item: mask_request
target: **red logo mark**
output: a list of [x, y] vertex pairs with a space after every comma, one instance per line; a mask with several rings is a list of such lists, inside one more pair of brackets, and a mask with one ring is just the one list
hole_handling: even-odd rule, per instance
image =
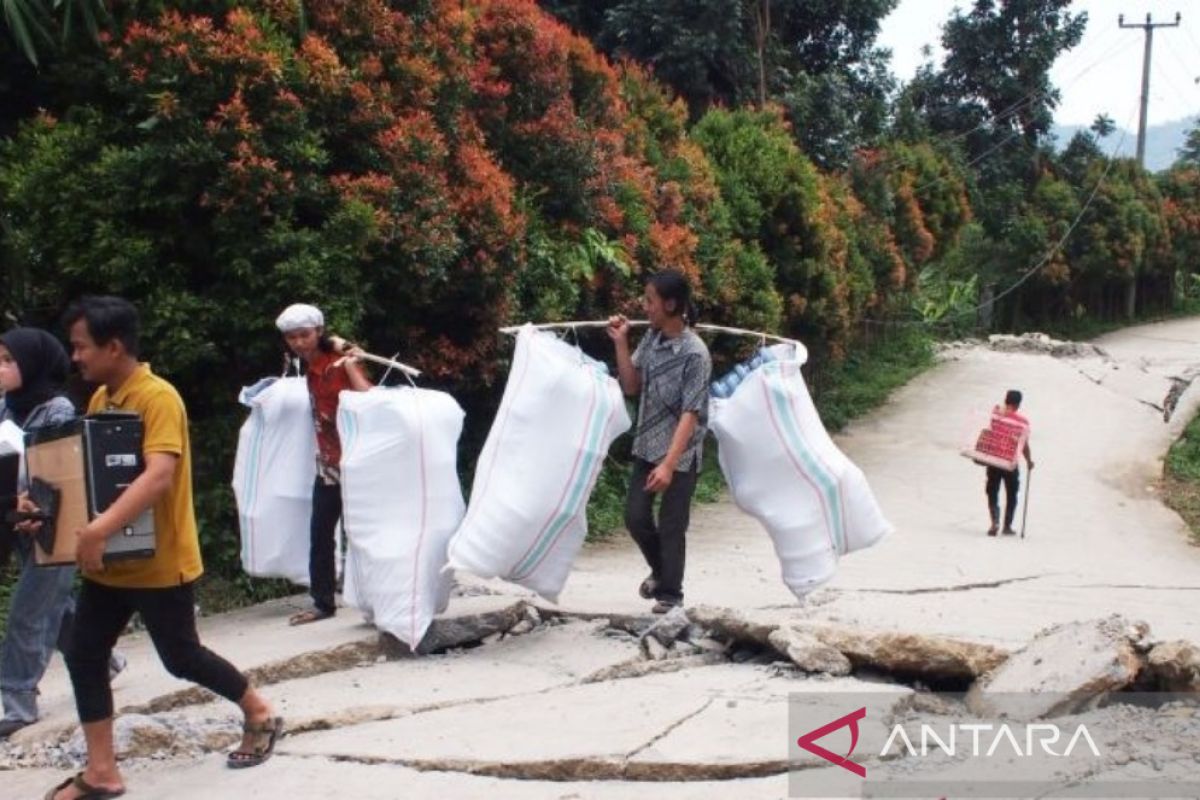
[[[803, 749], [851, 772], [861, 777], [866, 778], [866, 768], [848, 759], [856, 747], [859, 736], [858, 721], [866, 717], [866, 709], [863, 707], [819, 728], [815, 729], [797, 739], [798, 745]], [[842, 727], [849, 727], [851, 735], [851, 746], [845, 757], [840, 756], [816, 744], [817, 740]]]

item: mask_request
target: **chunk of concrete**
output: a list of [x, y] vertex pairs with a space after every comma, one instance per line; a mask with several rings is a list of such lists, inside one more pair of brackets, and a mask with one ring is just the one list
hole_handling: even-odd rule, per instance
[[1149, 653], [1146, 659], [1146, 668], [1157, 690], [1172, 692], [1200, 692], [1200, 647], [1188, 641], [1179, 640], [1157, 644]]
[[771, 644], [779, 653], [788, 657], [797, 667], [806, 672], [844, 676], [850, 674], [852, 666], [848, 658], [838, 650], [825, 644], [810, 633], [793, 627], [784, 626], [770, 634], [769, 640]]
[[[526, 616], [527, 603], [517, 602], [504, 608], [472, 614], [434, 619], [417, 649], [419, 654], [426, 654], [481, 641], [492, 634], [508, 632]], [[405, 645], [384, 632], [381, 636], [381, 643], [389, 657], [402, 657], [412, 654]]]
[[688, 615], [691, 620], [717, 637], [738, 642], [751, 642], [765, 647], [770, 645], [769, 636], [779, 625], [756, 622], [742, 613], [732, 609], [709, 606], [696, 606], [688, 610]]
[[977, 714], [1003, 713], [1015, 719], [1034, 719], [1059, 715], [1083, 708], [1107, 693], [1123, 689], [1134, 682], [1143, 666], [1135, 647], [1147, 636], [1148, 626], [1144, 623], [1134, 623], [1116, 615], [1105, 619], [1059, 625], [1041, 632], [1024, 648], [1016, 653], [972, 687], [967, 696], [968, 707]]
[[1001, 664], [1008, 657], [1005, 652], [991, 646], [941, 636], [887, 631], [874, 631], [828, 626], [813, 626], [803, 628], [820, 642], [841, 652], [855, 668], [868, 668], [906, 679], [918, 679], [929, 682], [962, 681], [972, 680]]
[[643, 637], [652, 637], [664, 646], [669, 647], [683, 635], [691, 623], [686, 612], [682, 606], [676, 606], [652, 624], [643, 635]]
[[653, 661], [659, 661], [668, 658], [669, 654], [668, 648], [656, 638], [651, 636], [647, 636], [641, 640], [641, 644], [642, 650], [646, 657]]

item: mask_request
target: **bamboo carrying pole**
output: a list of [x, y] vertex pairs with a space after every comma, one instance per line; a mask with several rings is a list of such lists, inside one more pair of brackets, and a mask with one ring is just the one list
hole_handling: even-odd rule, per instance
[[[422, 374], [420, 370], [395, 360], [365, 352], [356, 344], [341, 337], [331, 335], [330, 338], [337, 353], [342, 356], [335, 364], [339, 366], [349, 359], [360, 359], [395, 369], [410, 377], [417, 377]], [[359, 352], [352, 354], [348, 352], [353, 349], [358, 349]]]
[[345, 355], [338, 363], [350, 358], [355, 358], [390, 367], [399, 371], [411, 377], [417, 377], [421, 375], [421, 371], [415, 368], [397, 361], [369, 353], [362, 352], [354, 355]]
[[[807, 360], [807, 350], [803, 344], [797, 340], [745, 329], [707, 324], [696, 324], [694, 329], [750, 337], [792, 345], [797, 349], [797, 354], [803, 362]], [[595, 320], [593, 321], [568, 321], [531, 325], [536, 330], [547, 330], [608, 327], [609, 320]], [[516, 335], [525, 325], [500, 327], [501, 334]], [[629, 324], [634, 327], [644, 327], [650, 324], [645, 320], [629, 320]]]
[[367, 361], [393, 368], [411, 377], [418, 377], [423, 373], [419, 370], [401, 362], [368, 353], [363, 353], [358, 356]]
[[[695, 329], [756, 338], [788, 344], [797, 348], [797, 354], [807, 361], [807, 349], [797, 340], [745, 329], [706, 324], [698, 324]], [[356, 355], [358, 358], [398, 370], [411, 377], [417, 377], [422, 374], [420, 370], [400, 362], [373, 354], [363, 352]], [[594, 321], [570, 321], [533, 325], [533, 329], [542, 330], [588, 328], [600, 328], [609, 326], [608, 319]], [[499, 329], [503, 334], [515, 335], [525, 326], [509, 326]], [[649, 324], [646, 320], [630, 320], [629, 325], [643, 328]]]

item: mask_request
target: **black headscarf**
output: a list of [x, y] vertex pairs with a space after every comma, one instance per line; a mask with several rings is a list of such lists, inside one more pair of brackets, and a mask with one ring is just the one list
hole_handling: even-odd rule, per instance
[[0, 335], [0, 342], [9, 350], [20, 370], [22, 382], [21, 389], [4, 394], [4, 402], [18, 424], [22, 424], [30, 412], [41, 404], [54, 397], [63, 394], [63, 387], [69, 371], [70, 361], [62, 344], [53, 336], [45, 331], [34, 328], [14, 328]]

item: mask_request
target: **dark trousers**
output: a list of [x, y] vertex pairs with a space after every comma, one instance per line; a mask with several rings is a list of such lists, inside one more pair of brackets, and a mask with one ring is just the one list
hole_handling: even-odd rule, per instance
[[986, 488], [989, 510], [993, 524], [999, 524], [999, 489], [1002, 481], [1005, 487], [1006, 501], [1004, 520], [1005, 528], [1011, 528], [1016, 514], [1020, 481], [1019, 469], [1008, 471], [989, 466], [987, 469]]
[[340, 484], [327, 485], [318, 478], [314, 485], [310, 534], [310, 593], [316, 608], [321, 612], [336, 613], [336, 532], [343, 510]]
[[249, 685], [247, 679], [230, 663], [201, 645], [196, 628], [193, 584], [154, 589], [113, 588], [84, 579], [77, 602], [74, 624], [66, 655], [66, 662], [73, 687], [80, 721], [88, 724], [113, 717], [113, 703], [109, 673], [110, 656], [117, 640], [135, 612], [139, 614], [163, 664], [172, 675], [198, 684], [235, 703], [241, 699]]
[[671, 483], [662, 495], [657, 522], [654, 515], [655, 494], [645, 491], [645, 481], [656, 465], [640, 459], [634, 459], [625, 513], [626, 526], [642, 552], [657, 585], [655, 599], [678, 603], [683, 601], [682, 586], [685, 562], [685, 535], [689, 524], [691, 502], [698, 476], [696, 468], [686, 472], [676, 472]]

